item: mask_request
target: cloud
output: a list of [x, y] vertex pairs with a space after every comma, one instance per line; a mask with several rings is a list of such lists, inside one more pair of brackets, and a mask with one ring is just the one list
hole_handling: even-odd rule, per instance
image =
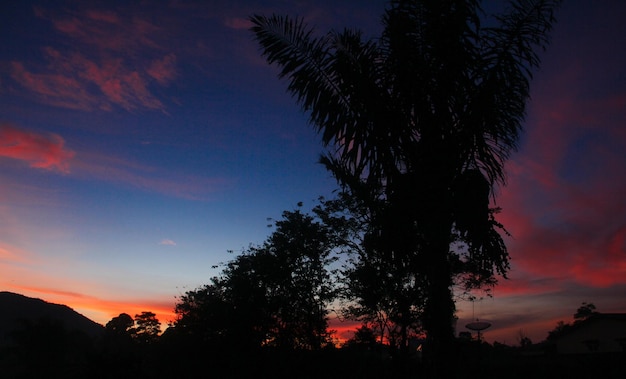
[[[497, 203], [504, 208], [499, 218], [513, 235], [508, 244], [515, 270], [522, 270], [524, 276], [539, 278], [568, 279], [582, 286], [603, 288], [626, 283], [626, 213], [626, 177], [620, 174], [626, 171], [626, 135], [623, 126], [626, 122], [626, 87], [613, 77], [620, 73], [611, 69], [601, 72], [596, 69], [597, 61], [593, 54], [586, 54], [584, 49], [594, 49], [591, 44], [579, 47], [578, 56], [571, 60], [557, 59], [558, 65], [547, 62], [547, 67], [552, 69], [538, 76], [529, 109], [528, 128], [521, 151], [507, 166], [509, 177], [508, 186], [502, 189]], [[594, 71], [594, 80], [588, 79], [588, 73]], [[619, 59], [626, 64], [622, 55]]]
[[[496, 205], [504, 209], [497, 217], [514, 236], [505, 240], [512, 258], [511, 280], [502, 280], [494, 290], [495, 302], [489, 314], [495, 324], [484, 336], [515, 344], [515, 331], [526, 330], [535, 342], [544, 339], [558, 320], [571, 321], [571, 316], [582, 301], [594, 302], [601, 312], [625, 312], [622, 299], [626, 282], [626, 176], [620, 174], [626, 171], [626, 111], [626, 88], [623, 76], [626, 58], [613, 36], [625, 30], [615, 19], [615, 10], [570, 4], [556, 26], [552, 44], [542, 57], [544, 61], [532, 84], [532, 100], [528, 105], [527, 129], [523, 137], [520, 151], [507, 163], [508, 185], [499, 190]], [[519, 315], [532, 315], [522, 320]], [[608, 24], [606, 15], [613, 20]]]
[[36, 8], [36, 15], [41, 18], [50, 21], [55, 29], [66, 37], [72, 39], [74, 43], [93, 49], [101, 53], [131, 54], [135, 52], [143, 52], [147, 50], [162, 49], [159, 40], [163, 34], [161, 28], [140, 16], [143, 13], [128, 9], [103, 9], [87, 8], [78, 6], [70, 10]]
[[159, 245], [176, 246], [176, 242], [170, 239], [164, 239], [159, 242]]
[[53, 134], [44, 135], [26, 131], [17, 128], [7, 123], [0, 123], [0, 156], [16, 159], [28, 162], [31, 167], [40, 168], [50, 170], [57, 170], [64, 173], [69, 173], [69, 163], [76, 153], [65, 148], [65, 141], [59, 135]]
[[37, 8], [36, 15], [51, 22], [55, 30], [67, 39], [70, 49], [61, 51], [50, 47], [42, 47], [45, 65], [29, 62], [13, 61], [10, 65], [10, 77], [35, 95], [38, 101], [52, 106], [89, 111], [96, 110], [112, 111], [116, 106], [129, 111], [139, 109], [162, 110], [166, 108], [153, 92], [152, 86], [162, 86], [170, 84], [177, 75], [176, 55], [162, 46], [159, 41], [164, 38], [160, 28], [128, 11], [128, 15], [111, 10], [80, 9], [65, 13]]
[[171, 82], [175, 78], [177, 74], [176, 69], [176, 55], [172, 54], [168, 54], [161, 59], [157, 59], [151, 62], [151, 63], [147, 70], [148, 75], [155, 79], [159, 84], [165, 85]]
[[209, 199], [211, 194], [223, 190], [233, 184], [232, 180], [227, 178], [217, 178], [203, 177], [191, 174], [185, 174], [178, 172], [169, 172], [163, 169], [116, 157], [91, 151], [79, 151], [76, 156], [80, 157], [73, 165], [74, 176], [128, 185], [144, 191], [154, 192], [185, 199], [205, 201]]
[[229, 28], [239, 30], [245, 30], [249, 29], [252, 25], [252, 23], [246, 18], [237, 17], [233, 17], [225, 20], [225, 25]]
[[45, 48], [45, 52], [50, 64], [39, 73], [29, 71], [21, 62], [12, 62], [11, 69], [11, 77], [25, 88], [34, 93], [41, 102], [54, 106], [89, 111], [97, 109], [109, 111], [116, 105], [126, 110], [142, 109], [164, 109], [162, 102], [153, 95], [149, 88], [149, 77], [155, 78], [157, 83], [164, 84], [172, 80], [175, 75], [174, 64], [176, 59], [171, 55], [166, 56], [162, 59], [153, 62], [143, 69], [136, 69], [127, 65], [121, 58], [101, 58], [97, 61], [88, 58], [82, 54], [78, 53], [63, 54], [52, 48]]
[[[626, 282], [626, 245], [625, 241], [626, 219], [626, 203], [622, 195], [626, 192], [626, 179], [617, 173], [626, 170], [622, 151], [626, 150], [626, 140], [611, 132], [599, 132], [592, 128], [593, 122], [581, 123], [581, 115], [574, 114], [570, 117], [563, 117], [558, 124], [555, 120], [545, 135], [531, 131], [524, 153], [510, 165], [512, 174], [508, 186], [504, 189], [498, 202], [504, 209], [500, 219], [514, 237], [509, 242], [509, 248], [516, 268], [539, 276], [552, 278], [569, 277], [583, 285], [603, 287]], [[544, 139], [560, 141], [549, 153]], [[579, 133], [587, 136], [581, 142], [578, 137]], [[572, 106], [584, 107], [584, 103]]]
[[13, 265], [20, 265], [29, 264], [33, 262], [32, 254], [23, 250], [7, 244], [0, 240], [0, 264]]
[[39, 101], [52, 106], [78, 110], [92, 110], [95, 108], [111, 108], [104, 104], [103, 100], [86, 89], [85, 83], [72, 75], [68, 75], [50, 70], [44, 73], [35, 73], [27, 70], [21, 62], [12, 62], [10, 69], [11, 78], [25, 88], [33, 93]]

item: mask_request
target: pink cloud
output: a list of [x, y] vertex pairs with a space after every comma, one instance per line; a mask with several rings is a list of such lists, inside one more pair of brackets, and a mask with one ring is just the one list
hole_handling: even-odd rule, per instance
[[511, 188], [506, 190], [500, 203], [505, 209], [501, 220], [514, 237], [507, 241], [512, 256], [514, 268], [537, 278], [569, 279], [588, 286], [605, 287], [615, 284], [626, 283], [626, 265], [624, 259], [626, 252], [624, 237], [626, 206], [621, 195], [626, 189], [623, 183], [612, 189], [606, 189], [602, 181], [586, 184], [590, 189], [578, 188], [555, 178], [555, 187], [542, 186], [541, 179], [522, 183], [513, 180]]
[[85, 85], [77, 78], [56, 72], [36, 73], [27, 70], [21, 62], [12, 62], [11, 67], [11, 78], [35, 94], [40, 101], [53, 106], [79, 110], [91, 110], [95, 108], [105, 108], [106, 106], [95, 96], [87, 90]]
[[39, 17], [49, 20], [57, 31], [81, 44], [100, 50], [127, 54], [147, 48], [159, 48], [158, 39], [161, 35], [161, 29], [152, 23], [137, 16], [138, 12], [128, 12], [98, 9], [76, 9], [70, 12], [60, 12], [39, 8], [36, 13]]
[[178, 245], [176, 243], [176, 242], [170, 239], [164, 239], [159, 242], [159, 245], [174, 246]]
[[55, 29], [69, 39], [70, 45], [75, 47], [73, 51], [61, 52], [50, 47], [43, 48], [44, 55], [48, 62], [46, 66], [32, 68], [22, 62], [11, 62], [11, 78], [36, 95], [37, 100], [53, 106], [90, 111], [96, 109], [111, 111], [115, 105], [127, 110], [143, 109], [164, 110], [164, 104], [152, 92], [151, 85], [167, 85], [173, 81], [177, 75], [176, 64], [176, 55], [163, 48], [159, 42], [164, 37], [160, 28], [152, 23], [135, 16], [128, 16], [116, 11], [92, 9], [80, 9], [65, 13], [37, 8], [36, 13], [39, 17], [49, 20]]
[[[626, 170], [626, 132], [624, 132], [626, 95], [619, 85], [604, 86], [614, 81], [615, 70], [597, 71], [597, 61], [592, 55], [577, 50], [576, 56], [568, 60], [560, 59], [550, 72], [541, 73], [533, 84], [533, 98], [529, 106], [528, 127], [521, 150], [507, 166], [509, 177], [508, 186], [501, 189], [496, 203], [504, 209], [498, 218], [513, 235], [508, 244], [513, 260], [514, 270], [520, 270], [524, 276], [540, 279], [570, 280], [581, 286], [603, 288], [626, 283], [626, 248], [624, 240], [626, 225], [626, 203], [623, 195], [626, 191], [626, 176], [619, 174]], [[589, 80], [589, 74], [594, 71], [594, 80]], [[593, 49], [586, 45], [581, 48]]]
[[552, 293], [562, 290], [562, 285], [559, 281], [552, 278], [548, 278], [534, 277], [514, 269], [508, 279], [500, 278], [497, 286], [492, 289], [492, 293], [496, 298], [516, 296], [530, 296], [539, 294]]
[[239, 30], [243, 29], [247, 30], [248, 29], [252, 26], [251, 22], [246, 18], [237, 17], [233, 17], [225, 20], [225, 25], [230, 28], [233, 29]]
[[155, 192], [186, 199], [203, 201], [209, 199], [212, 193], [223, 190], [232, 184], [232, 180], [224, 178], [213, 178], [169, 172], [147, 165], [93, 152], [78, 152], [79, 159], [73, 164], [75, 175], [98, 179], [130, 186], [146, 191]]
[[51, 48], [44, 49], [50, 63], [43, 73], [35, 73], [26, 69], [22, 63], [13, 62], [11, 75], [14, 80], [37, 95], [40, 101], [55, 106], [89, 111], [94, 109], [111, 110], [116, 105], [127, 110], [131, 110], [143, 108], [152, 109], [164, 109], [162, 102], [153, 95], [149, 88], [148, 77], [154, 77], [161, 85], [173, 79], [175, 75], [175, 59], [169, 56], [165, 57], [152, 66], [148, 68], [149, 72], [143, 72], [131, 68], [120, 58], [102, 58], [99, 63], [89, 59], [80, 53], [72, 53], [66, 56]]
[[163, 85], [170, 83], [175, 78], [177, 74], [176, 69], [176, 55], [172, 54], [168, 54], [161, 59], [154, 60], [148, 68], [147, 73], [158, 82]]
[[42, 135], [18, 129], [8, 124], [4, 123], [0, 125], [0, 156], [16, 159], [29, 162], [31, 167], [62, 171], [64, 173], [69, 173], [69, 162], [74, 156], [74, 152], [65, 148], [65, 141], [59, 136], [55, 134]]
[[108, 10], [88, 10], [84, 12], [86, 18], [93, 21], [99, 21], [110, 24], [120, 24], [120, 19], [116, 13], [112, 11]]
[[151, 109], [162, 109], [163, 105], [148, 89], [146, 80], [139, 72], [128, 70], [117, 62], [106, 62], [101, 66], [96, 65], [94, 62], [84, 61], [85, 70], [81, 74], [86, 81], [96, 84], [109, 101], [127, 110], [131, 110], [139, 107], [143, 107]]

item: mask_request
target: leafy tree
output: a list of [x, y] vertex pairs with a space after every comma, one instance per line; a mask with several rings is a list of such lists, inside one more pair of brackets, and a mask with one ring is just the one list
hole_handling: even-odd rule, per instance
[[[512, 0], [509, 13], [495, 16], [493, 26], [483, 26], [484, 17], [478, 0], [390, 1], [383, 19], [383, 33], [379, 40], [364, 41], [359, 31], [331, 32], [318, 39], [301, 19], [276, 16], [251, 16], [252, 29], [268, 62], [281, 66], [279, 76], [289, 78], [288, 90], [310, 115], [311, 124], [320, 132], [323, 143], [332, 149], [321, 160], [344, 188], [369, 207], [372, 219], [370, 252], [387, 262], [397, 283], [407, 280], [406, 271], [424, 291], [422, 321], [439, 367], [445, 367], [444, 359], [453, 340], [452, 322], [455, 309], [451, 289], [455, 275], [471, 287], [495, 284], [495, 275], [505, 275], [508, 269], [508, 254], [499, 232], [500, 227], [489, 207], [489, 197], [495, 186], [505, 182], [504, 163], [515, 148], [522, 128], [532, 71], [540, 63], [536, 50], [547, 45], [547, 34], [553, 23], [553, 11], [559, 0]], [[460, 242], [466, 246], [460, 251], [452, 249], [453, 242]]]
[[[378, 252], [368, 252], [355, 261], [355, 265], [346, 271], [346, 278], [349, 284], [346, 290], [348, 299], [353, 299], [353, 303], [346, 308], [346, 315], [371, 324], [378, 332], [381, 342], [394, 340], [397, 348], [404, 349], [408, 348], [408, 339], [410, 334], [420, 333], [421, 327], [420, 319], [423, 310], [424, 296], [423, 281], [410, 270], [406, 260], [396, 259], [394, 255], [385, 257], [382, 250]], [[399, 338], [391, 338], [393, 335]]]
[[134, 338], [138, 341], [142, 343], [151, 343], [156, 341], [160, 333], [161, 322], [156, 318], [156, 314], [152, 312], [145, 311], [140, 314], [136, 314], [135, 317], [134, 322], [136, 326], [134, 329]]
[[328, 328], [327, 306], [335, 297], [334, 283], [329, 266], [335, 259], [332, 253], [335, 246], [330, 228], [310, 216], [297, 210], [283, 212], [282, 219], [275, 223], [276, 228], [263, 245], [249, 248], [247, 252], [228, 264], [224, 272], [224, 279], [235, 300], [241, 304], [257, 304], [262, 300], [263, 305], [257, 305], [257, 309], [263, 309], [260, 316], [272, 318], [265, 343], [282, 347], [312, 349], [318, 349], [328, 343]]
[[175, 306], [175, 313], [177, 317], [173, 324], [177, 335], [185, 339], [192, 344], [197, 345], [204, 345], [219, 346], [227, 341], [232, 309], [232, 305], [226, 297], [224, 287], [218, 284], [212, 283], [187, 292], [181, 296]]
[[112, 319], [104, 326], [108, 334], [120, 336], [132, 336], [134, 333], [134, 320], [128, 313], [122, 313]]
[[519, 330], [518, 333], [518, 340], [520, 347], [524, 348], [527, 347], [532, 346], [532, 341], [526, 334], [523, 330]]
[[371, 204], [367, 205], [363, 200], [353, 196], [347, 192], [341, 191], [335, 199], [329, 200], [322, 199], [319, 206], [313, 209], [323, 222], [337, 232], [338, 244], [349, 257], [343, 267], [342, 278], [344, 285], [341, 292], [342, 299], [347, 302], [341, 312], [344, 317], [360, 321], [371, 327], [381, 342], [391, 343], [396, 348], [407, 349], [410, 336], [422, 333], [420, 318], [424, 301], [423, 283], [408, 264], [406, 256], [395, 254], [393, 249], [386, 249], [388, 243], [397, 245], [397, 241], [391, 238], [384, 242], [380, 236], [384, 233], [395, 233], [390, 227], [388, 232], [381, 232], [372, 221], [373, 215]]
[[77, 330], [68, 329], [62, 321], [47, 317], [35, 319], [17, 319], [16, 327], [7, 334], [8, 339], [2, 345], [0, 351], [0, 365], [3, 378], [64, 378], [89, 377], [89, 367], [94, 351], [92, 339], [84, 333]]
[[105, 326], [105, 331], [102, 343], [102, 348], [101, 355], [102, 363], [108, 374], [113, 377], [131, 372], [136, 369], [137, 355], [137, 348], [134, 337], [135, 335], [134, 320], [128, 313], [121, 313], [117, 316], [112, 318]]
[[251, 247], [226, 264], [221, 274], [212, 279], [212, 283], [182, 296], [175, 309], [178, 316], [174, 326], [182, 333], [208, 343], [225, 345], [231, 343], [250, 348], [268, 345], [286, 348], [318, 349], [329, 343], [328, 322], [328, 304], [335, 299], [335, 284], [329, 265], [334, 261], [333, 250], [336, 246], [332, 230], [314, 217], [297, 211], [283, 212], [283, 218], [275, 223], [275, 230], [262, 245]]
[[561, 320], [557, 322], [557, 324], [554, 329], [548, 332], [548, 336], [547, 339], [548, 341], [552, 341], [564, 334], [568, 331], [570, 330], [572, 325]]
[[592, 303], [588, 303], [584, 302], [582, 304], [577, 310], [573, 317], [574, 317], [575, 322], [577, 322], [585, 320], [590, 317], [598, 313], [596, 310], [596, 306]]
[[547, 340], [551, 341], [561, 336], [571, 330], [572, 326], [583, 321], [592, 316], [599, 313], [596, 311], [596, 307], [593, 303], [589, 303], [583, 302], [576, 312], [573, 316], [574, 320], [573, 324], [571, 323], [567, 323], [561, 320], [557, 322], [555, 328], [548, 332]]
[[349, 339], [345, 344], [346, 347], [360, 347], [371, 348], [375, 346], [377, 342], [377, 337], [374, 330], [367, 325], [361, 325], [355, 332], [353, 338]]

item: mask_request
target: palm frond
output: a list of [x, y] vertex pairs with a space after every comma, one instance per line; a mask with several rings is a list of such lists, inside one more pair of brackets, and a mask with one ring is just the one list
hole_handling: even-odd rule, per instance
[[467, 138], [474, 140], [475, 145], [468, 155], [470, 160], [476, 161], [487, 174], [492, 183], [505, 181], [504, 164], [511, 152], [516, 150], [525, 115], [525, 106], [528, 99], [533, 70], [541, 63], [536, 48], [545, 49], [549, 41], [548, 36], [554, 22], [554, 11], [561, 0], [518, 0], [511, 3], [512, 10], [504, 15], [496, 17], [501, 26], [482, 29], [480, 34], [481, 54], [480, 61], [471, 75], [476, 87], [467, 109], [467, 118], [472, 127], [466, 128]]
[[322, 38], [313, 38], [313, 31], [299, 18], [294, 19], [274, 15], [270, 17], [256, 15], [249, 18], [254, 25], [251, 29], [262, 48], [262, 53], [270, 64], [275, 63], [281, 68], [279, 74], [281, 78], [287, 77], [289, 81], [288, 91], [294, 95], [305, 111], [310, 111], [313, 124], [325, 124], [330, 120], [335, 119], [345, 120], [353, 117], [349, 100], [341, 90], [335, 81], [332, 71], [333, 56], [330, 51], [331, 45], [329, 36]]

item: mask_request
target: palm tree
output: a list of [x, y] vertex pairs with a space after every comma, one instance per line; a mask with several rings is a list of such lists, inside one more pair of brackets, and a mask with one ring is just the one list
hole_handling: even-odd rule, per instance
[[[455, 275], [463, 273], [468, 285], [494, 284], [495, 274], [505, 275], [508, 269], [508, 255], [489, 204], [496, 186], [505, 184], [504, 163], [515, 149], [522, 129], [532, 72], [539, 64], [538, 50], [546, 47], [559, 0], [513, 0], [507, 13], [489, 18], [483, 13], [478, 0], [391, 0], [382, 19], [383, 31], [380, 39], [364, 41], [360, 32], [354, 30], [332, 31], [319, 38], [301, 19], [282, 16], [251, 16], [252, 30], [268, 62], [280, 66], [279, 77], [288, 79], [288, 89], [306, 112], [329, 152], [321, 160], [344, 188], [370, 206], [373, 216], [373, 228], [381, 238], [377, 249], [395, 250], [393, 256], [411, 257], [412, 269], [426, 282], [423, 321], [435, 357], [443, 355], [453, 339], [452, 321], [455, 309], [451, 289]], [[451, 245], [456, 239], [465, 242], [467, 250], [451, 252]], [[485, 20], [496, 26], [484, 26]]]

